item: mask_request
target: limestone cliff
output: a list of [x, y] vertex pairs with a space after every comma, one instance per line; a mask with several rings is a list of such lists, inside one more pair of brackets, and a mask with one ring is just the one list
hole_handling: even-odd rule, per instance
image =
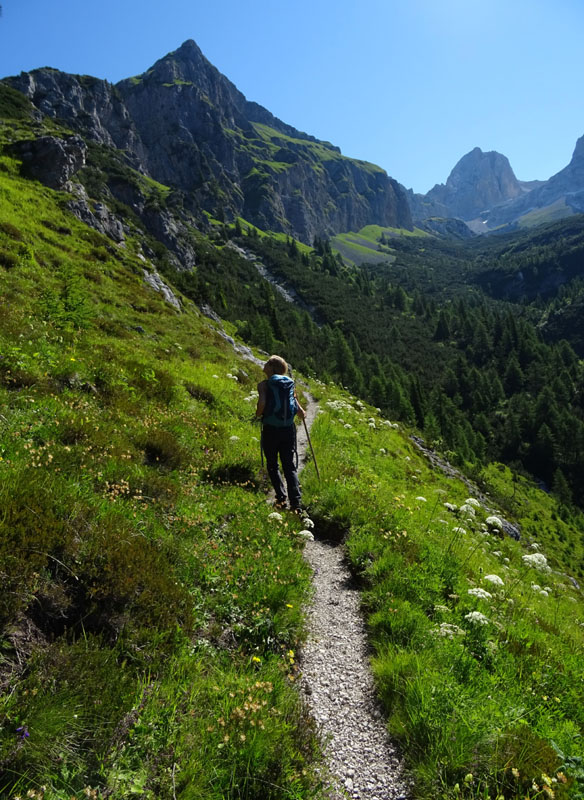
[[6, 80], [26, 95], [43, 115], [65, 120], [71, 128], [97, 143], [125, 151], [128, 163], [156, 180], [184, 193], [191, 208], [199, 208], [228, 221], [240, 216], [262, 228], [283, 231], [311, 244], [315, 235], [328, 235], [370, 224], [411, 228], [411, 216], [404, 189], [377, 166], [343, 157], [338, 148], [294, 129], [255, 103], [249, 102], [204, 56], [191, 39], [157, 62], [144, 74], [113, 85], [99, 79], [62, 73], [52, 69], [37, 70]]
[[414, 219], [421, 219], [431, 216], [453, 217], [465, 220], [472, 220], [484, 211], [523, 194], [525, 190], [515, 176], [507, 158], [495, 151], [485, 152], [477, 147], [460, 159], [448, 177], [446, 184], [437, 184], [425, 195], [417, 195], [411, 194], [410, 198]]

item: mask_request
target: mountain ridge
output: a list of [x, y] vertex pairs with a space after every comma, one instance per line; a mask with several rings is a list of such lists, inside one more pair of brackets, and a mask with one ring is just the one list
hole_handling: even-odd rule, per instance
[[181, 47], [162, 58], [141, 75], [112, 84], [96, 78], [72, 75], [45, 68], [5, 79], [6, 83], [26, 95], [41, 114], [62, 120], [97, 143], [123, 150], [128, 163], [151, 177], [184, 193], [191, 208], [200, 215], [203, 211], [231, 222], [238, 216], [262, 228], [284, 232], [310, 244], [314, 237], [362, 227], [369, 223], [412, 228], [411, 215], [403, 187], [379, 167], [345, 157], [338, 148], [287, 125], [258, 104], [250, 101], [206, 59], [194, 41], [188, 39]]
[[463, 220], [473, 232], [478, 233], [533, 226], [584, 211], [584, 136], [577, 141], [571, 161], [566, 167], [545, 181], [518, 181], [507, 157], [495, 151], [484, 152], [477, 146], [460, 159], [451, 172], [445, 184], [437, 184], [424, 195], [407, 190], [412, 216], [417, 223], [432, 217], [451, 217]]

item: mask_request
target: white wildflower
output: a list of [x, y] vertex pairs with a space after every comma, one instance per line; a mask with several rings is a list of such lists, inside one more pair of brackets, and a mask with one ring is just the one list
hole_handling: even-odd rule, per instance
[[535, 542], [530, 545], [530, 548], [536, 551], [538, 551], [540, 548], [539, 544]]
[[494, 528], [501, 530], [503, 529], [503, 523], [499, 517], [493, 515], [486, 518], [485, 522], [489, 527]]
[[467, 503], [466, 503], [460, 506], [460, 513], [465, 514], [469, 517], [473, 519], [476, 514], [475, 508], [471, 505]]
[[281, 522], [283, 521], [283, 515], [278, 512], [273, 512], [268, 515], [268, 520], [276, 521]]
[[351, 429], [352, 427], [352, 425], [348, 423], [347, 422], [344, 426], [345, 429]]
[[464, 630], [454, 624], [443, 622], [436, 628], [432, 632], [442, 637], [452, 639], [456, 636], [463, 636], [467, 633]]
[[479, 599], [484, 600], [488, 600], [492, 598], [492, 594], [485, 590], [479, 587], [468, 589], [468, 594]]
[[220, 377], [216, 374], [213, 374], [212, 376], [213, 378], [217, 379]]
[[368, 427], [370, 427], [372, 429], [376, 429], [376, 425], [374, 421], [368, 423]]
[[385, 448], [381, 448], [380, 447], [379, 452], [384, 455], [387, 454], [387, 450]]
[[502, 552], [497, 550], [495, 551], [493, 551], [493, 555], [497, 557], [501, 557], [502, 556]]
[[446, 502], [443, 504], [446, 509], [453, 512], [457, 511], [457, 506], [454, 504], [447, 502]]
[[485, 615], [478, 611], [473, 611], [465, 615], [465, 619], [469, 621], [471, 624], [478, 625], [485, 625], [489, 624], [489, 620]]
[[449, 613], [450, 611], [449, 607], [444, 605], [442, 605], [438, 604], [434, 606], [434, 611], [444, 613]]
[[540, 585], [533, 582], [531, 584], [531, 589], [536, 592], [537, 592], [541, 591], [541, 587]]
[[551, 571], [546, 558], [542, 553], [533, 553], [531, 554], [527, 554], [522, 557], [522, 561], [527, 567], [536, 569], [544, 573], [549, 573]]
[[232, 435], [230, 438], [230, 441], [234, 442], [239, 441], [239, 439], [240, 437], [236, 435]]
[[458, 527], [453, 528], [453, 533], [463, 535], [467, 534], [466, 533], [466, 529], [460, 526]]
[[383, 420], [381, 423], [383, 426], [392, 428], [392, 423], [388, 420]]
[[541, 595], [547, 597], [549, 596], [549, 592], [545, 589], [541, 589], [539, 593]]
[[504, 582], [498, 575], [492, 574], [488, 575], [484, 576], [484, 580], [498, 587], [504, 587]]
[[301, 530], [297, 535], [301, 538], [302, 538], [308, 541], [314, 541], [314, 536], [311, 531], [304, 529], [306, 530]]
[[475, 507], [480, 507], [480, 502], [475, 498], [470, 497], [472, 498], [467, 498], [464, 503]]
[[417, 496], [415, 499], [420, 502], [426, 503], [427, 501], [425, 497], [421, 496]]
[[314, 521], [307, 516], [303, 516], [303, 523], [305, 527], [310, 529], [314, 529]]

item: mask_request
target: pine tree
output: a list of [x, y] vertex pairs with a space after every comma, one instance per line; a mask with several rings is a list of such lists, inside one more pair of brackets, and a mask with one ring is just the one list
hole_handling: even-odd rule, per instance
[[434, 339], [438, 341], [445, 341], [449, 340], [451, 335], [449, 321], [445, 311], [441, 309], [439, 316], [436, 329], [434, 336]]
[[552, 485], [552, 491], [557, 497], [561, 505], [567, 506], [572, 503], [572, 492], [564, 474], [560, 468], [557, 468], [553, 476]]

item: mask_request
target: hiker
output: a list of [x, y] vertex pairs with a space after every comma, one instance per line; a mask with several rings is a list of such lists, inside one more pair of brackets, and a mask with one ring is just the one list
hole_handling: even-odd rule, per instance
[[[286, 375], [288, 368], [286, 361], [278, 355], [272, 355], [264, 365], [263, 370], [267, 378], [258, 384], [258, 401], [255, 416], [262, 419], [261, 447], [266, 459], [267, 470], [276, 495], [276, 506], [285, 507], [287, 497], [292, 511], [301, 510], [301, 495], [297, 471], [296, 430], [294, 419], [296, 412], [304, 420], [306, 415], [298, 400], [292, 379]], [[278, 465], [278, 455], [280, 458], [287, 489], [286, 493]]]

